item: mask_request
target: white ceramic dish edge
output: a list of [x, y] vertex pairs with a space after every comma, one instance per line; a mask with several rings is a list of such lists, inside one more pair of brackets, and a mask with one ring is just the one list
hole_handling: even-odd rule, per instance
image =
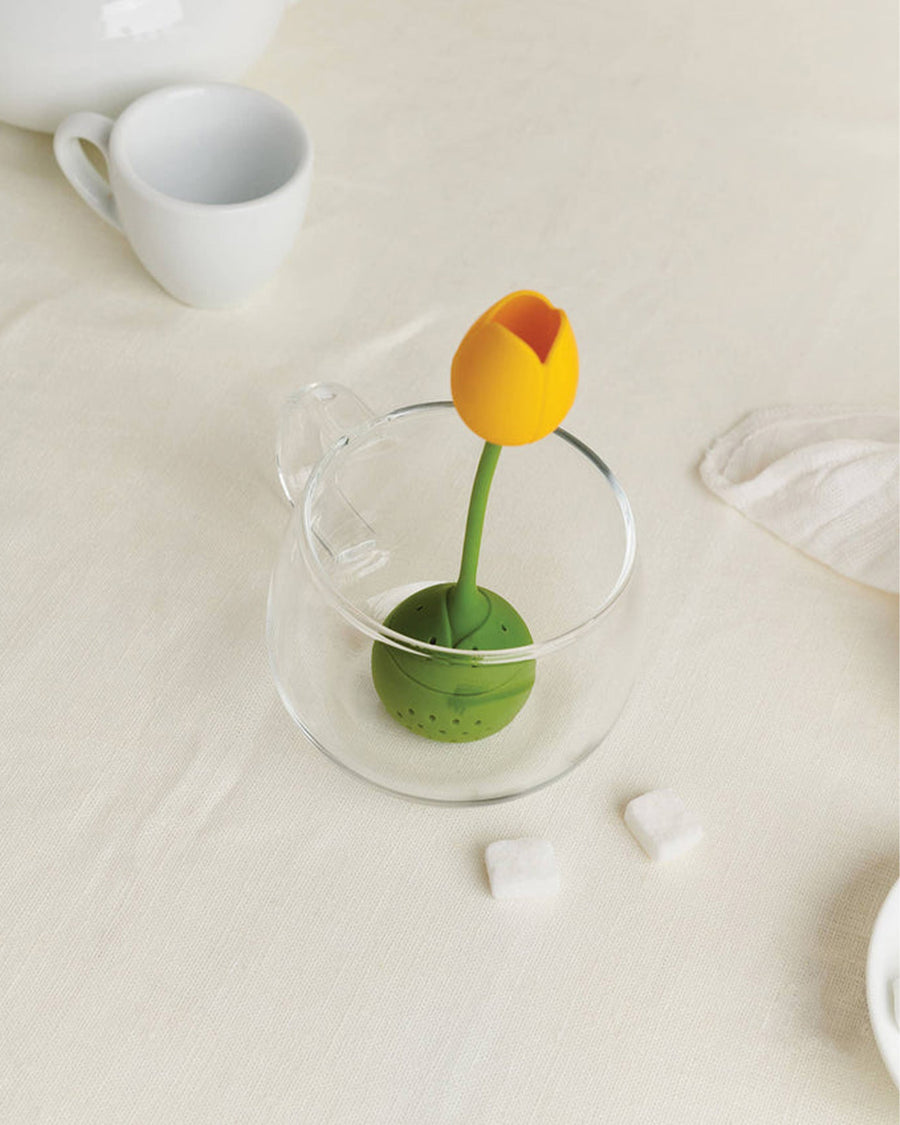
[[876, 1041], [887, 1068], [895, 1084], [900, 1088], [900, 1033], [893, 1006], [892, 981], [900, 975], [900, 880], [887, 895], [876, 919], [869, 944], [866, 971], [866, 991], [870, 1020]]

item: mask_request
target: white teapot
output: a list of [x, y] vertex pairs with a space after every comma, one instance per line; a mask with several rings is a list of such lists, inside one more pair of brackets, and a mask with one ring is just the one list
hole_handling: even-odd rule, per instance
[[73, 110], [88, 109], [114, 116], [135, 98], [155, 87], [182, 82], [230, 81], [238, 78], [263, 52], [274, 33], [289, 0], [0, 0], [0, 120], [26, 128], [50, 132]]

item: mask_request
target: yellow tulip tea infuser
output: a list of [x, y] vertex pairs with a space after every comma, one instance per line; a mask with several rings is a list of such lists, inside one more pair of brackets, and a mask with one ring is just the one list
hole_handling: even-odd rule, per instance
[[396, 795], [439, 804], [472, 804], [511, 799], [554, 781], [596, 752], [624, 706], [639, 662], [640, 598], [635, 521], [625, 490], [598, 451], [563, 427], [576, 390], [579, 358], [566, 314], [535, 293], [514, 293], [490, 308], [462, 337], [451, 366], [452, 400], [414, 402], [376, 413], [340, 382], [310, 382], [283, 404], [275, 450], [278, 475], [291, 510], [272, 570], [266, 614], [266, 644], [274, 680], [291, 719], [325, 756], [357, 777]]
[[487, 737], [508, 725], [526, 703], [535, 681], [535, 662], [529, 659], [494, 665], [480, 662], [478, 651], [513, 649], [533, 644], [530, 630], [517, 610], [500, 594], [477, 585], [476, 576], [489, 492], [503, 446], [536, 442], [556, 429], [574, 402], [578, 376], [578, 358], [574, 336], [565, 313], [539, 294], [525, 290], [508, 295], [485, 312], [466, 333], [452, 361], [451, 376], [452, 400], [461, 419], [484, 441], [469, 503], [457, 582], [440, 583], [416, 591], [395, 607], [384, 621], [385, 627], [409, 638], [449, 650], [439, 661], [375, 641], [371, 664], [374, 687], [389, 714], [412, 732], [440, 742], [467, 742]]

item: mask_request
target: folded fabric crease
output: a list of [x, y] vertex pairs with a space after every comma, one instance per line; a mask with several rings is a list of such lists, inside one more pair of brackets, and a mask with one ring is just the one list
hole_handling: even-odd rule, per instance
[[700, 477], [714, 494], [781, 538], [845, 576], [886, 591], [898, 593], [900, 518], [898, 499], [900, 476], [900, 445], [897, 415], [891, 412], [830, 407], [774, 407], [755, 411], [713, 442], [700, 464]]

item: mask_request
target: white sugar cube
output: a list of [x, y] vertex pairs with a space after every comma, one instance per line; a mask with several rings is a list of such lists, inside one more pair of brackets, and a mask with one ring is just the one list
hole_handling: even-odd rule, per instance
[[667, 861], [686, 852], [696, 845], [702, 837], [703, 831], [698, 821], [690, 814], [677, 794], [668, 788], [646, 793], [631, 800], [625, 809], [624, 820], [630, 831], [650, 858], [657, 861]]
[[552, 844], [544, 840], [532, 838], [493, 841], [485, 850], [485, 859], [492, 895], [498, 899], [553, 896], [559, 889], [559, 877]]

